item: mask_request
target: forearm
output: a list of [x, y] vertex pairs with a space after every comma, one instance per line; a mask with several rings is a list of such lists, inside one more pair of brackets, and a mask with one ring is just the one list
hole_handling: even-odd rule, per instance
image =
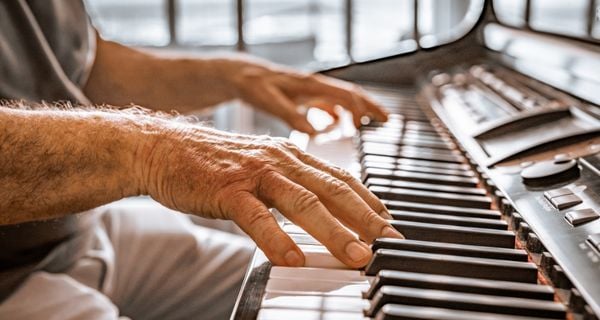
[[143, 124], [135, 123], [133, 116], [101, 111], [29, 110], [0, 107], [0, 224], [9, 224], [58, 217], [87, 210], [140, 192], [135, 163], [137, 149], [140, 142]]
[[84, 89], [85, 94], [96, 104], [127, 105], [132, 103], [154, 109], [166, 111], [175, 110], [186, 112], [215, 105], [236, 98], [237, 94], [227, 77], [232, 70], [228, 59], [204, 57], [184, 58], [180, 57], [170, 58], [136, 50], [119, 44], [98, 39], [96, 59], [89, 79]]

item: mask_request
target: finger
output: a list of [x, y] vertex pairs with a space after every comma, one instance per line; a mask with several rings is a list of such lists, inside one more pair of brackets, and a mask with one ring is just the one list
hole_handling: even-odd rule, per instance
[[279, 226], [276, 220], [263, 203], [257, 199], [252, 194], [243, 192], [236, 196], [236, 201], [230, 201], [227, 210], [231, 215], [235, 223], [255, 241], [258, 247], [262, 250], [272, 263], [276, 265], [300, 267], [304, 265], [304, 256], [299, 248], [293, 241]]
[[333, 98], [336, 102], [352, 112], [354, 117], [358, 119], [354, 124], [360, 124], [360, 117], [371, 115], [376, 121], [387, 121], [387, 112], [377, 103], [367, 96], [359, 86], [354, 84], [316, 74], [307, 78], [306, 84], [302, 86], [303, 90], [303, 94], [311, 95], [315, 97], [322, 97]]
[[284, 167], [286, 176], [294, 182], [302, 186], [316, 195], [320, 200], [333, 215], [357, 233], [360, 237], [368, 242], [382, 236], [386, 237], [403, 238], [385, 219], [380, 216], [351, 188], [344, 182], [324, 172], [310, 166], [305, 165], [298, 161], [297, 164]]
[[291, 152], [298, 160], [321, 171], [325, 172], [346, 183], [353, 190], [377, 213], [384, 219], [392, 219], [392, 217], [385, 205], [367, 188], [357, 179], [344, 169], [332, 165], [308, 153], [304, 152], [294, 144], [284, 139], [279, 139], [275, 138], [282, 146], [284, 148]]
[[336, 104], [322, 100], [312, 100], [304, 104], [310, 107], [314, 107], [324, 111], [328, 113], [333, 119], [336, 123], [339, 119], [339, 115], [336, 111], [335, 108]]
[[366, 187], [357, 179], [345, 170], [338, 167], [335, 167], [327, 163], [322, 160], [307, 153], [301, 152], [296, 156], [300, 160], [306, 164], [325, 172], [344, 182], [366, 202], [372, 210], [379, 214], [383, 219], [392, 219], [392, 217], [383, 203]]
[[281, 175], [276, 173], [271, 173], [262, 177], [259, 192], [260, 196], [273, 205], [289, 219], [304, 229], [322, 244], [327, 247], [332, 254], [348, 266], [356, 268], [366, 265], [370, 259], [372, 254], [368, 246], [359, 240], [336, 220], [320, 201], [316, 195]]
[[380, 104], [376, 102], [367, 95], [360, 87], [356, 86], [355, 88], [355, 92], [362, 101], [367, 111], [371, 116], [369, 116], [377, 121], [384, 122], [388, 120], [388, 113]]
[[314, 134], [316, 132], [312, 125], [308, 121], [305, 115], [300, 113], [295, 103], [290, 100], [274, 86], [267, 85], [263, 87], [263, 94], [260, 96], [261, 104], [265, 106], [267, 111], [282, 119], [293, 128], [302, 132], [310, 134]]

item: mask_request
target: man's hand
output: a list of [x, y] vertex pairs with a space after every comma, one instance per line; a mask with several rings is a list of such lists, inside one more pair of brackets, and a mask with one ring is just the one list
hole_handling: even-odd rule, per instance
[[286, 140], [230, 134], [200, 127], [177, 124], [140, 149], [139, 157], [141, 161], [137, 170], [143, 176], [141, 190], [168, 207], [184, 212], [206, 217], [233, 220], [252, 238], [275, 265], [302, 266], [304, 262], [303, 254], [289, 236], [283, 232], [267, 208], [275, 207], [291, 221], [303, 228], [321, 242], [340, 260], [351, 267], [362, 267], [369, 261], [371, 254], [369, 247], [353, 235], [347, 228], [354, 230], [360, 238], [368, 242], [378, 237], [403, 237], [384, 220], [390, 216], [383, 204], [358, 181], [342, 170], [327, 164], [303, 152]]
[[137, 108], [129, 112], [108, 111], [58, 110], [45, 107], [37, 111], [26, 109], [17, 103], [11, 108], [0, 107], [0, 186], [0, 224], [10, 224], [59, 217], [93, 208], [125, 197], [143, 194], [151, 196], [166, 206], [187, 213], [206, 217], [233, 220], [250, 235], [273, 262], [278, 265], [301, 266], [304, 262], [303, 255], [295, 244], [279, 227], [268, 208], [275, 207], [288, 218], [311, 234], [343, 262], [353, 267], [365, 266], [371, 256], [369, 248], [346, 228], [353, 229], [361, 239], [369, 242], [378, 236], [401, 237], [384, 219], [390, 217], [383, 204], [358, 181], [345, 172], [304, 153], [286, 140], [231, 134], [146, 114]]
[[298, 107], [302, 105], [319, 108], [329, 113], [336, 121], [338, 117], [334, 108], [338, 105], [344, 107], [352, 113], [355, 126], [360, 127], [362, 116], [379, 121], [387, 121], [387, 113], [364, 93], [358, 85], [317, 74], [308, 74], [257, 60], [239, 60], [231, 62], [229, 77], [233, 87], [238, 89], [238, 97], [258, 108], [279, 117], [294, 129], [307, 133], [315, 133], [314, 129], [307, 120], [305, 112]]
[[337, 118], [334, 106], [338, 105], [352, 112], [355, 125], [359, 126], [364, 116], [380, 121], [387, 121], [387, 114], [356, 85], [321, 75], [303, 73], [261, 60], [240, 55], [233, 55], [226, 57], [172, 57], [165, 57], [149, 52], [143, 52], [109, 41], [105, 41], [98, 37], [96, 57], [92, 71], [84, 91], [94, 104], [128, 105], [132, 103], [157, 110], [167, 111], [176, 110], [181, 113], [193, 112], [231, 100], [240, 99], [259, 109], [263, 110], [282, 119], [293, 128], [308, 133], [314, 133], [314, 129], [307, 120], [303, 106], [320, 108]]

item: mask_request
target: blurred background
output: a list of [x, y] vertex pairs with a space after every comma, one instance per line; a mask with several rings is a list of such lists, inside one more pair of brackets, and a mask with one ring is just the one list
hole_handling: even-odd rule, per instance
[[[306, 70], [312, 71], [387, 55], [415, 50], [414, 18], [416, 1], [411, 0], [170, 0], [85, 0], [94, 24], [104, 38], [131, 45], [160, 50], [183, 51], [196, 54], [243, 51], [273, 61]], [[246, 133], [267, 133], [279, 136], [289, 136], [289, 129], [281, 122], [236, 103], [228, 103], [206, 117], [218, 128]], [[444, 35], [464, 18], [472, 2], [468, 0], [418, 0], [419, 28], [421, 33]]]
[[[483, 7], [483, 0], [125, 0], [85, 0], [94, 24], [104, 38], [149, 49], [197, 54], [225, 52], [245, 52], [273, 61], [309, 71], [314, 71], [342, 65], [435, 46], [454, 40], [468, 31], [478, 19]], [[585, 32], [585, 17], [590, 0], [571, 0], [569, 6], [561, 5], [563, 0], [531, 0], [531, 28], [554, 33], [569, 32]], [[288, 136], [290, 131], [279, 121], [234, 102], [215, 109], [213, 113], [203, 116], [218, 128], [245, 133], [255, 133]], [[526, 0], [497, 0], [492, 2], [498, 18], [506, 25], [519, 26], [524, 23]], [[594, 34], [600, 38], [600, 24], [596, 24]], [[419, 23], [415, 27], [415, 15]], [[563, 25], [567, 23], [581, 26]]]

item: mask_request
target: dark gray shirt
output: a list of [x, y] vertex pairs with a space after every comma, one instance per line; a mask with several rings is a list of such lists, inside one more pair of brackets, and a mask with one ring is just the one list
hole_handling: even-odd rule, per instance
[[[77, 0], [0, 0], [0, 99], [23, 100], [35, 102], [70, 101], [74, 103], [90, 104], [81, 89], [85, 83], [94, 60], [96, 35], [90, 23], [82, 2]], [[85, 226], [89, 226], [90, 219], [79, 215], [65, 218], [0, 227], [0, 300], [7, 295], [38, 262], [57, 245], [65, 240], [74, 238]]]

